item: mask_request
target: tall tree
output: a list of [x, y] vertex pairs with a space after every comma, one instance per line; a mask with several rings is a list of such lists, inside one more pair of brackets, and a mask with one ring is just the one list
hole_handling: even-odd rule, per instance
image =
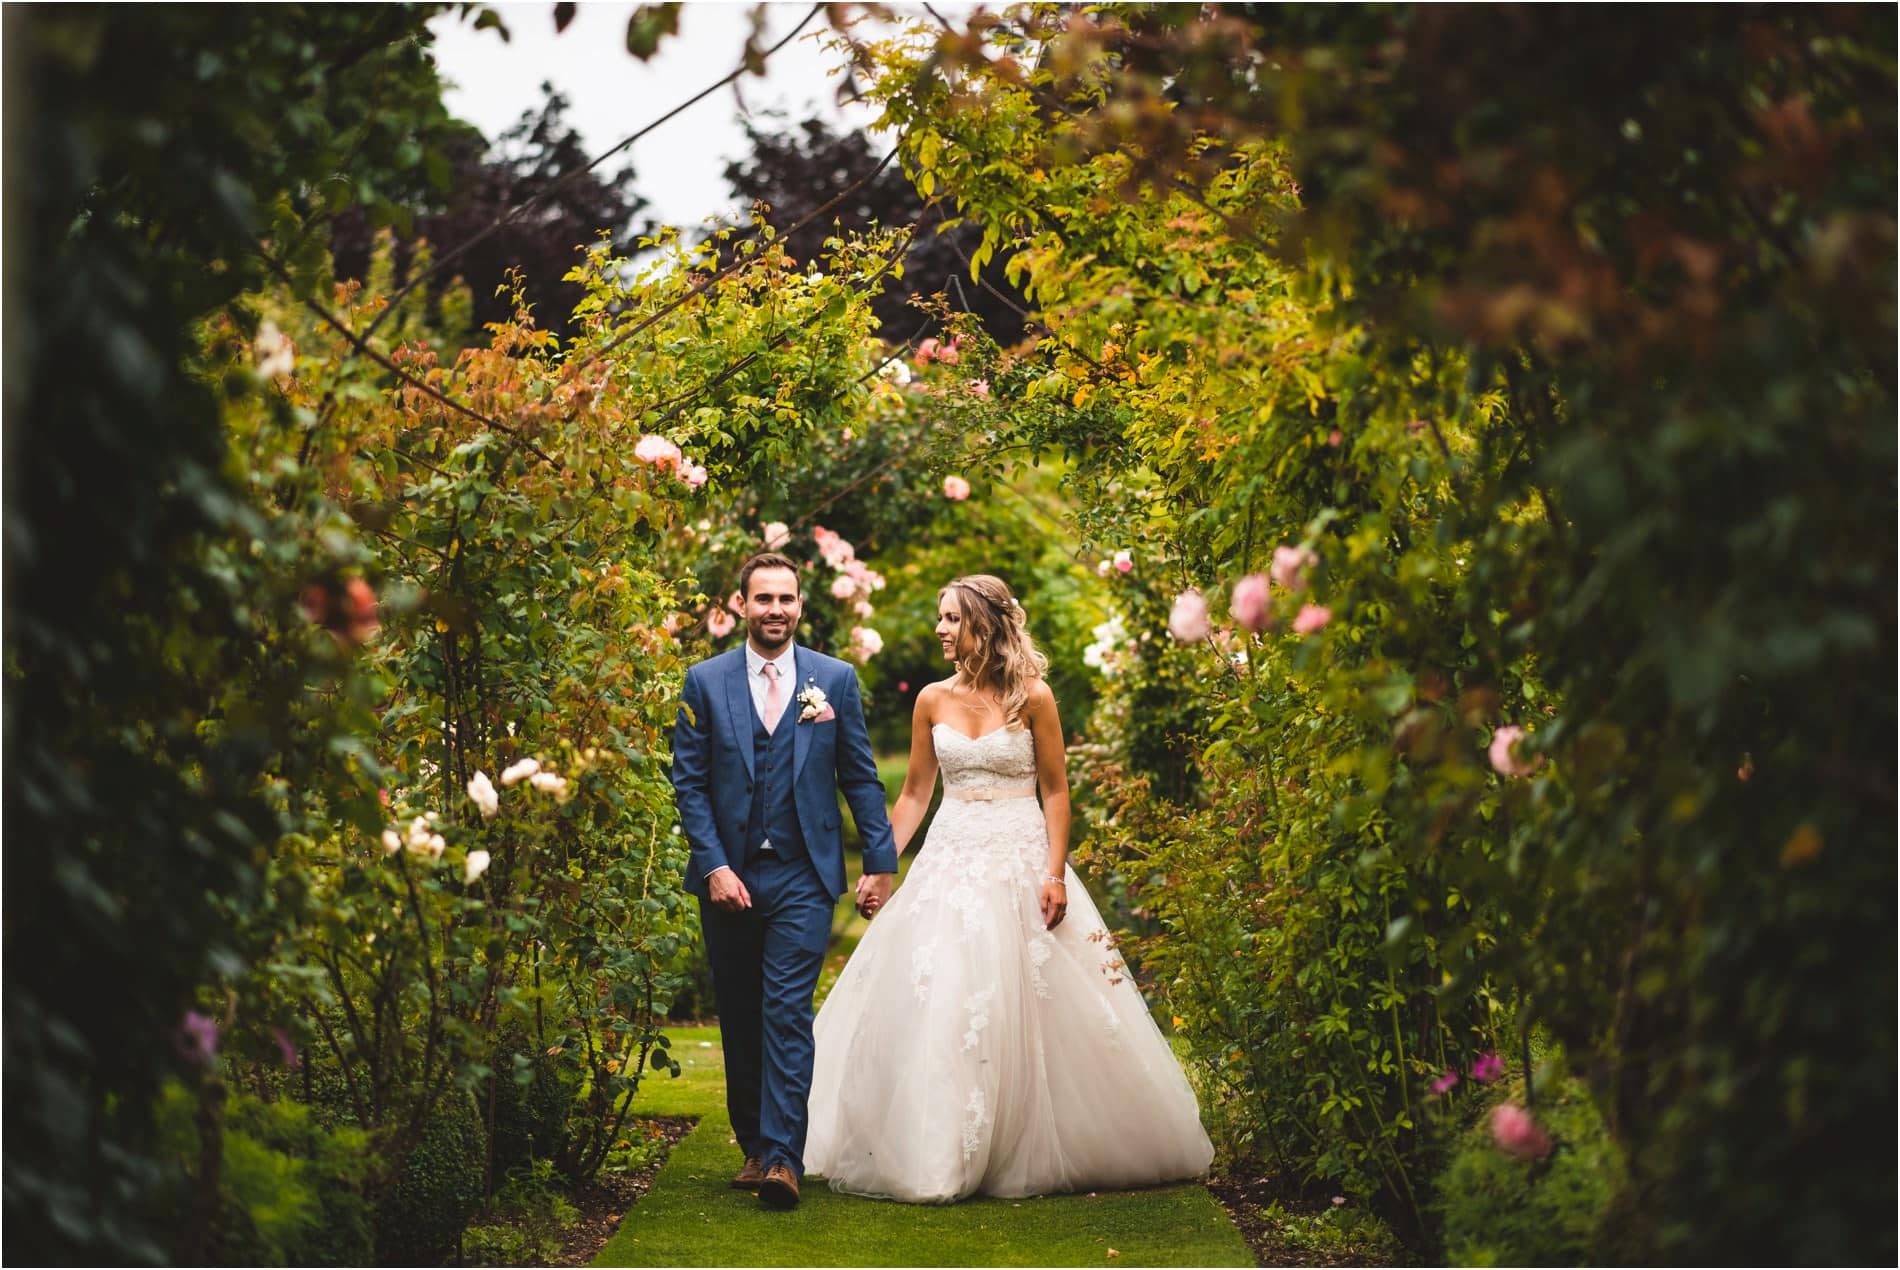
[[[648, 202], [634, 190], [635, 170], [628, 164], [612, 174], [587, 170], [593, 158], [580, 134], [567, 119], [569, 100], [543, 83], [544, 101], [497, 138], [492, 148], [473, 128], [457, 134], [445, 146], [449, 180], [440, 191], [423, 184], [410, 190], [412, 219], [409, 231], [398, 234], [398, 271], [409, 269], [418, 244], [426, 241], [444, 266], [440, 273], [444, 288], [460, 277], [473, 290], [475, 327], [512, 318], [514, 300], [501, 286], [518, 267], [538, 324], [566, 336], [572, 334], [571, 314], [584, 289], [561, 279], [581, 261], [577, 253], [606, 232], [620, 253], [631, 253], [635, 238], [652, 227], [638, 218]], [[340, 215], [333, 237], [338, 277], [362, 278], [370, 262], [373, 231], [369, 217], [358, 208]]]
[[[966, 224], [941, 228], [949, 213], [922, 196], [897, 164], [891, 164], [855, 192], [831, 215], [792, 235], [787, 247], [801, 263], [821, 256], [825, 239], [840, 231], [860, 231], [872, 226], [919, 225], [919, 238], [907, 256], [904, 273], [873, 304], [886, 337], [897, 341], [934, 326], [913, 301], [943, 293], [952, 309], [975, 313], [998, 343], [1007, 346], [1023, 338], [1025, 324], [1018, 310], [1029, 306], [996, 266], [979, 274], [987, 287], [971, 278], [969, 259], [982, 240], [982, 228]], [[881, 159], [862, 132], [834, 133], [822, 119], [811, 119], [778, 132], [747, 125], [751, 156], [727, 166], [725, 177], [737, 197], [770, 205], [773, 225], [792, 225], [877, 167]]]

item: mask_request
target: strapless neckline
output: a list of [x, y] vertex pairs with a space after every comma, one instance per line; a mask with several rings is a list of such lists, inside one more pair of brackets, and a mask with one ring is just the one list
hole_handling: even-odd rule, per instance
[[933, 728], [945, 728], [960, 738], [973, 743], [981, 741], [1008, 730], [1008, 724], [1000, 725], [983, 734], [973, 737], [967, 735], [946, 722], [940, 721], [934, 724]]

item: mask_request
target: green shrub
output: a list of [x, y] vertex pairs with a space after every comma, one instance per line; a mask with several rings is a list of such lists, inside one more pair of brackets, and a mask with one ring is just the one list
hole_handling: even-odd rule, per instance
[[482, 1202], [485, 1143], [481, 1120], [472, 1097], [459, 1090], [444, 1094], [420, 1138], [375, 1211], [376, 1260], [382, 1264], [439, 1264], [455, 1252], [463, 1228]]
[[[316, 1221], [288, 1233], [281, 1245], [288, 1265], [360, 1265], [372, 1259], [371, 1207], [366, 1195], [366, 1179], [377, 1163], [367, 1132], [351, 1127], [327, 1128], [314, 1109], [289, 1099], [268, 1103], [245, 1097], [234, 1100], [227, 1115], [226, 1170], [233, 1170], [233, 1145], [246, 1152], [266, 1152], [295, 1162], [300, 1182], [314, 1202]], [[258, 1224], [265, 1233], [282, 1220], [277, 1212], [268, 1210]]]
[[[219, 1174], [219, 1204], [208, 1229], [205, 1256], [215, 1264], [308, 1265], [361, 1265], [373, 1260], [369, 1204], [365, 1198], [366, 1178], [377, 1162], [366, 1133], [350, 1128], [332, 1130], [323, 1126], [309, 1107], [287, 1099], [266, 1102], [250, 1095], [231, 1095], [224, 1111]], [[161, 1096], [159, 1125], [169, 1154], [187, 1165], [183, 1175], [186, 1193], [175, 1198], [173, 1207], [194, 1202], [186, 1196], [196, 1187], [190, 1176], [198, 1157], [195, 1099], [182, 1085], [171, 1084]]]
[[562, 1192], [552, 1161], [537, 1159], [510, 1172], [489, 1213], [500, 1220], [471, 1226], [462, 1237], [463, 1259], [467, 1264], [499, 1266], [549, 1264], [561, 1253], [562, 1233], [579, 1219], [579, 1213]]
[[1536, 1082], [1535, 1119], [1556, 1144], [1547, 1158], [1529, 1162], [1506, 1154], [1492, 1142], [1488, 1114], [1501, 1100], [1523, 1101], [1523, 1083], [1514, 1081], [1501, 1098], [1486, 1099], [1474, 1124], [1459, 1135], [1451, 1159], [1437, 1183], [1447, 1261], [1460, 1266], [1601, 1264], [1613, 1259], [1613, 1225], [1606, 1220], [1628, 1182], [1624, 1160], [1583, 1084], [1545, 1067]]
[[551, 1159], [561, 1147], [576, 1089], [563, 1078], [553, 1059], [542, 1053], [536, 1053], [526, 1036], [517, 1036], [497, 1053], [493, 1062], [491, 1143], [493, 1171], [502, 1175], [531, 1159]]
[[1334, 1205], [1312, 1213], [1291, 1212], [1276, 1200], [1259, 1215], [1273, 1227], [1276, 1242], [1309, 1255], [1310, 1262], [1337, 1264], [1348, 1258], [1355, 1262], [1378, 1265], [1399, 1263], [1404, 1250], [1391, 1229], [1370, 1209], [1357, 1205]]
[[539, 1259], [531, 1254], [529, 1237], [517, 1227], [504, 1223], [470, 1225], [462, 1237], [463, 1260], [466, 1264], [480, 1266], [507, 1266], [535, 1264]]

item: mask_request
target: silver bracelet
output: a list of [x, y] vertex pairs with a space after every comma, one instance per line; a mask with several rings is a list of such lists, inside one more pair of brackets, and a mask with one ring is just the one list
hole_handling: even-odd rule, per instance
[[1064, 878], [1058, 876], [1045, 874], [1043, 880], [1046, 882], [1053, 882], [1057, 884], [1062, 885], [1066, 888], [1066, 882]]

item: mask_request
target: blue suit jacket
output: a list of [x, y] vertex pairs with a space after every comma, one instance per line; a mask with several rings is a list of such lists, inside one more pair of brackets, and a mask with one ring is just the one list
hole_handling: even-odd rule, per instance
[[[847, 891], [837, 794], [842, 791], [863, 841], [863, 868], [866, 873], [896, 872], [896, 850], [864, 718], [857, 675], [849, 663], [794, 645], [795, 682], [778, 727], [794, 729], [793, 795], [809, 856], [835, 896]], [[674, 732], [672, 778], [681, 827], [691, 849], [685, 885], [694, 895], [707, 895], [706, 876], [721, 866], [743, 869], [753, 773], [752, 712], [744, 644], [689, 668]], [[801, 721], [798, 695], [814, 685], [822, 690], [836, 717], [825, 721]]]

